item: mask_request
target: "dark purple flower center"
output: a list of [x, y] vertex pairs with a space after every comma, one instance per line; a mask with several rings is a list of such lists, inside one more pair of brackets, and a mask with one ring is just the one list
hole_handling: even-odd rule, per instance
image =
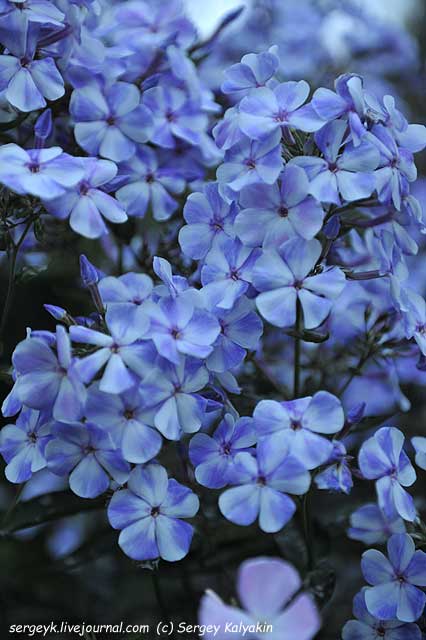
[[254, 159], [252, 158], [248, 158], [246, 161], [246, 165], [249, 169], [253, 169], [252, 170], [256, 168], [256, 163]]
[[398, 469], [394, 464], [389, 470], [388, 475], [394, 478], [396, 478], [398, 473]]
[[294, 288], [298, 290], [301, 290], [303, 287], [303, 281], [299, 280], [295, 280], [293, 284]]
[[239, 279], [239, 277], [238, 270], [234, 269], [230, 271], [230, 278], [235, 281], [238, 281]]
[[216, 232], [222, 231], [223, 230], [223, 226], [221, 222], [222, 221], [214, 220], [211, 222], [210, 223], [210, 227]]
[[278, 214], [282, 217], [284, 218], [288, 217], [289, 211], [285, 206], [281, 205], [278, 210]]
[[330, 162], [328, 166], [329, 166], [329, 170], [334, 173], [338, 171], [338, 167], [336, 163], [332, 162]]
[[274, 116], [274, 120], [277, 122], [287, 122], [288, 118], [288, 112], [282, 109], [280, 109]]
[[379, 637], [385, 637], [386, 631], [386, 630], [381, 624], [378, 628], [377, 626], [376, 632]]
[[35, 162], [32, 162], [27, 165], [31, 173], [38, 173], [40, 169], [40, 165], [39, 164]]
[[106, 120], [106, 123], [110, 126], [116, 125], [115, 124], [115, 120], [114, 116], [110, 115]]
[[95, 448], [91, 445], [89, 445], [85, 447], [84, 452], [86, 455], [93, 454], [95, 452]]
[[154, 175], [152, 173], [148, 173], [145, 178], [146, 183], [151, 184], [154, 182]]
[[424, 324], [420, 324], [416, 326], [416, 332], [422, 334], [422, 335], [426, 334], [426, 325]]
[[172, 328], [170, 331], [171, 336], [175, 339], [178, 339], [180, 337], [180, 333], [179, 329], [175, 327], [176, 328]]
[[88, 193], [90, 186], [86, 181], [84, 181], [80, 183], [79, 188], [80, 195], [84, 196], [85, 195]]
[[295, 431], [301, 430], [302, 428], [301, 422], [297, 420], [293, 420], [291, 424], [291, 429]]
[[224, 443], [222, 446], [222, 453], [225, 455], [230, 455], [231, 451], [231, 447], [230, 443]]
[[126, 409], [124, 413], [124, 417], [128, 420], [130, 420], [134, 418], [134, 410], [130, 409]]
[[159, 506], [154, 506], [156, 507], [152, 507], [151, 512], [151, 516], [155, 518], [160, 514], [160, 510]]
[[29, 442], [35, 443], [37, 440], [37, 436], [35, 432], [31, 432], [29, 433], [28, 434], [28, 439], [31, 441]]
[[167, 121], [171, 123], [176, 121], [176, 117], [174, 113], [169, 109], [168, 111], [167, 109], [165, 116]]
[[263, 475], [259, 475], [257, 479], [257, 484], [261, 486], [266, 486], [266, 477]]

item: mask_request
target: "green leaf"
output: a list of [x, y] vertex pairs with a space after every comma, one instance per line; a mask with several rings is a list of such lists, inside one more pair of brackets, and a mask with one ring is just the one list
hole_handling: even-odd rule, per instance
[[304, 329], [303, 331], [289, 330], [285, 333], [291, 337], [299, 339], [305, 342], [320, 343], [327, 341], [329, 338], [329, 332], [323, 333], [317, 332]]

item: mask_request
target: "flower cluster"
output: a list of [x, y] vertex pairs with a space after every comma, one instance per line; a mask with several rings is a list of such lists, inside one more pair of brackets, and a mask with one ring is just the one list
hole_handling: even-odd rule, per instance
[[[368, 549], [360, 564], [368, 586], [355, 596], [354, 617], [343, 629], [344, 640], [377, 637], [421, 639], [421, 621], [426, 602], [426, 556], [420, 548], [426, 542], [419, 506], [407, 489], [417, 481], [403, 432], [386, 420], [396, 409], [408, 409], [400, 383], [416, 380], [426, 368], [426, 302], [410, 268], [425, 232], [420, 204], [411, 191], [418, 174], [413, 155], [426, 147], [426, 126], [409, 123], [390, 94], [379, 99], [366, 91], [363, 78], [353, 72], [338, 76], [333, 87], [310, 87], [305, 80], [282, 79], [282, 46], [246, 55], [225, 72], [220, 94], [211, 92], [203, 71], [206, 53], [236, 14], [224, 21], [210, 41], [200, 43], [178, 0], [167, 2], [167, 9], [154, 2], [0, 2], [0, 106], [8, 116], [4, 131], [14, 131], [0, 147], [0, 212], [7, 237], [7, 257], [14, 277], [17, 254], [31, 228], [37, 242], [41, 222], [66, 218], [75, 234], [98, 243], [97, 268], [84, 255], [79, 256], [82, 285], [93, 305], [87, 314], [46, 303], [45, 309], [55, 319], [50, 329], [30, 329], [12, 353], [12, 389], [2, 405], [3, 415], [12, 420], [0, 431], [0, 451], [10, 483], [25, 484], [44, 473], [59, 479], [77, 497], [91, 499], [106, 497], [109, 525], [118, 532], [119, 547], [131, 559], [153, 566], [158, 559], [175, 563], [201, 544], [214, 520], [227, 530], [253, 525], [258, 535], [298, 532], [306, 557], [304, 589], [315, 592], [315, 544], [310, 541], [309, 496], [315, 490], [348, 495], [362, 483], [376, 498], [352, 511], [348, 536], [369, 545], [387, 542], [388, 558], [378, 550]], [[318, 612], [310, 595], [301, 591], [303, 581], [290, 565], [279, 559], [259, 558], [242, 563], [237, 586], [242, 609], [224, 603], [210, 592], [202, 599], [200, 618], [203, 626], [227, 620], [255, 627], [266, 620], [274, 626], [269, 638], [311, 640], [320, 628]], [[426, 469], [426, 437], [417, 436], [412, 441], [416, 465]], [[10, 310], [11, 287], [6, 299], [5, 318]]]
[[[148, 210], [156, 220], [167, 220], [179, 208], [175, 196], [183, 191], [189, 182], [203, 177], [207, 168], [219, 158], [220, 154], [207, 134], [211, 115], [219, 110], [212, 93], [203, 83], [190, 56], [190, 48], [196, 45], [197, 34], [192, 24], [183, 14], [180, 0], [171, 0], [166, 14], [143, 2], [113, 3], [100, 9], [96, 2], [29, 2], [24, 5], [5, 1], [0, 16], [0, 41], [5, 51], [0, 57], [0, 86], [2, 104], [12, 127], [27, 114], [37, 114], [33, 138], [33, 149], [27, 149], [19, 139], [1, 147], [0, 183], [17, 193], [40, 197], [46, 212], [60, 219], [69, 218], [71, 229], [87, 238], [98, 238], [109, 232], [110, 224], [124, 223], [129, 216], [144, 217]], [[62, 152], [63, 146], [74, 150], [77, 144], [80, 151], [72, 158]], [[62, 116], [60, 131], [57, 118], [52, 122], [52, 114]]]

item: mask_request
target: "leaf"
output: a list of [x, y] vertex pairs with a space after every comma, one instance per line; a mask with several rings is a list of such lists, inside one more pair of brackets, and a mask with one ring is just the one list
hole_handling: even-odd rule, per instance
[[101, 497], [97, 499], [87, 500], [81, 498], [68, 491], [63, 491], [44, 495], [25, 502], [19, 502], [7, 518], [3, 513], [3, 518], [5, 522], [2, 521], [2, 515], [0, 514], [1, 529], [0, 530], [0, 537], [17, 531], [46, 523], [82, 512], [101, 509], [105, 508], [105, 497]]
[[326, 561], [324, 560], [319, 563], [309, 575], [307, 580], [309, 588], [313, 594], [320, 608], [322, 608], [330, 599], [333, 594], [336, 582], [336, 576], [334, 568]]
[[329, 338], [329, 333], [327, 332], [323, 334], [315, 331], [311, 331], [306, 329], [302, 331], [290, 330], [286, 331], [286, 335], [288, 335], [291, 337], [299, 339], [305, 342], [320, 343], [327, 341]]

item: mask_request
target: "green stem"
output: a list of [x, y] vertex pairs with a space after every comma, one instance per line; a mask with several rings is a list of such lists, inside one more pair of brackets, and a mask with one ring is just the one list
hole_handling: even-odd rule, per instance
[[3, 336], [10, 310], [15, 282], [16, 269], [17, 259], [20, 247], [24, 241], [26, 236], [32, 225], [34, 219], [32, 216], [27, 223], [17, 243], [12, 242], [12, 250], [9, 257], [9, 267], [8, 284], [6, 296], [0, 327], [0, 337]]
[[18, 485], [18, 487], [14, 498], [9, 507], [5, 513], [1, 522], [1, 527], [3, 528], [6, 523], [16, 507], [22, 494], [23, 490], [25, 486], [25, 483], [21, 483], [23, 484]]
[[303, 533], [304, 537], [307, 556], [307, 561], [308, 571], [312, 570], [314, 562], [313, 547], [313, 542], [311, 534], [311, 526], [309, 504], [309, 492], [303, 496], [302, 501], [302, 513]]
[[357, 364], [353, 369], [351, 373], [339, 391], [338, 395], [341, 397], [353, 380], [356, 377], [360, 375], [364, 366], [369, 359], [372, 354], [373, 350], [370, 344], [367, 349], [361, 356]]
[[[153, 583], [154, 591], [162, 618], [163, 622], [170, 622], [171, 618], [161, 589], [159, 580], [158, 571], [154, 569], [152, 572], [152, 579]], [[175, 636], [173, 634], [172, 638]]]
[[[298, 398], [300, 391], [300, 373], [301, 365], [300, 361], [301, 351], [301, 341], [299, 337], [295, 337], [294, 348], [294, 377], [293, 394], [294, 398]], [[299, 299], [297, 299], [296, 304], [296, 319], [295, 328], [296, 334], [299, 334], [301, 329], [301, 307]]]

